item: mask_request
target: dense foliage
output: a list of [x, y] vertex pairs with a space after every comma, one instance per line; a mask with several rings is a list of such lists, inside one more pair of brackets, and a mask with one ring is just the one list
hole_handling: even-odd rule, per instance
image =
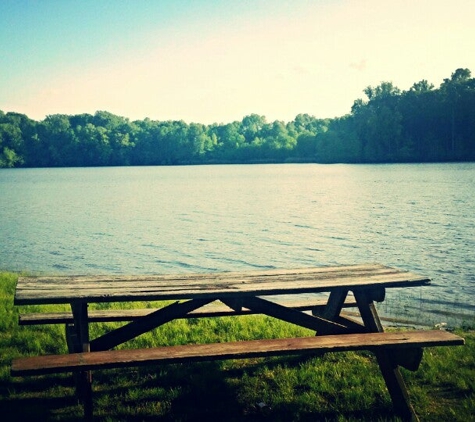
[[43, 121], [35, 121], [22, 114], [0, 111], [0, 167], [98, 166], [119, 165], [164, 165], [210, 163], [299, 162], [391, 162], [475, 160], [475, 80], [468, 69], [458, 69], [436, 89], [425, 80], [416, 83], [407, 91], [401, 91], [390, 82], [383, 82], [378, 86], [364, 89], [367, 100], [359, 99], [354, 102], [350, 114], [335, 119], [318, 119], [307, 114], [299, 114], [293, 121], [286, 123], [280, 121], [268, 122], [264, 116], [252, 114], [232, 123], [206, 125], [181, 121], [154, 121], [149, 119], [134, 121], [101, 110], [94, 114], [66, 115], [59, 114], [47, 116]]

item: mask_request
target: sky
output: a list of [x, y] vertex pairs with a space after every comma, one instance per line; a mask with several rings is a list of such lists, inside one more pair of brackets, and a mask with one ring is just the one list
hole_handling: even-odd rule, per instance
[[354, 100], [365, 97], [362, 90], [388, 80], [402, 90], [407, 90], [416, 82], [425, 79], [437, 87], [458, 68], [469, 68], [475, 77], [475, 0], [145, 0], [0, 0], [0, 110], [23, 113], [36, 120], [43, 120], [47, 115], [93, 113], [103, 110], [134, 120], [179, 120], [205, 124], [233, 122], [253, 113], [265, 116], [268, 121], [281, 120], [287, 123], [303, 112], [319, 118], [333, 118], [350, 113]]

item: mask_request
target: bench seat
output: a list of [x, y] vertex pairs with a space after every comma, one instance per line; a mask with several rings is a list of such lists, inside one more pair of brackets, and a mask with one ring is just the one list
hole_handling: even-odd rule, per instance
[[63, 372], [85, 371], [103, 369], [182, 362], [228, 359], [264, 357], [268, 356], [313, 354], [321, 352], [330, 352], [364, 350], [377, 351], [382, 349], [397, 350], [437, 346], [464, 345], [464, 339], [452, 333], [436, 330], [417, 330], [411, 331], [332, 335], [294, 338], [255, 340], [224, 343], [182, 345], [130, 350], [117, 350], [82, 353], [28, 357], [20, 358], [13, 360], [11, 368], [11, 376], [39, 375]]
[[[149, 314], [157, 310], [156, 308], [149, 308], [145, 309], [125, 309], [91, 310], [88, 312], [89, 322], [118, 322], [131, 321]], [[52, 312], [28, 313], [19, 315], [19, 325], [25, 325], [50, 324], [71, 324], [74, 322], [72, 312], [68, 311], [64, 312]], [[193, 311], [186, 315], [186, 318], [191, 318], [214, 317], [240, 315], [249, 315], [254, 313], [248, 309], [244, 308], [240, 311], [236, 311], [223, 304], [213, 303]], [[286, 307], [302, 311], [306, 311], [323, 309], [326, 305], [326, 301], [318, 300], [309, 296], [308, 298], [295, 300], [287, 300], [283, 303]], [[357, 306], [355, 299], [349, 296], [342, 307], [349, 308]]]

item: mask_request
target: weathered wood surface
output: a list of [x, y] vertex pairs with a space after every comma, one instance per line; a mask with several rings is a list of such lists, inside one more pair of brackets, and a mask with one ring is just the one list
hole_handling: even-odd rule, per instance
[[305, 313], [288, 308], [259, 297], [254, 297], [250, 296], [243, 299], [243, 302], [246, 307], [260, 313], [303, 327], [316, 331], [320, 334], [339, 334], [348, 333], [348, 329], [347, 326], [338, 322], [329, 320], [316, 315], [309, 315]]
[[95, 339], [91, 343], [91, 351], [101, 351], [111, 349], [123, 343], [175, 319], [183, 318], [188, 313], [209, 303], [213, 299], [201, 298], [186, 301], [173, 303], [150, 314], [142, 318], [132, 321], [125, 325], [107, 333]]
[[308, 293], [314, 293], [344, 289], [355, 291], [356, 289], [417, 286], [428, 284], [431, 279], [405, 271], [376, 264], [349, 266], [278, 270], [200, 274], [159, 275], [145, 276], [70, 276], [42, 277], [19, 277], [15, 297], [15, 305], [36, 304], [70, 303], [74, 301], [99, 302], [130, 301], [177, 300], [191, 298], [235, 298], [252, 294], [257, 296]]
[[12, 376], [36, 375], [63, 372], [78, 371], [169, 363], [225, 359], [250, 358], [280, 355], [303, 354], [311, 354], [317, 352], [330, 352], [360, 350], [367, 350], [376, 351], [382, 348], [388, 348], [393, 351], [421, 347], [464, 345], [464, 339], [451, 333], [437, 330], [438, 331], [412, 331], [335, 335], [279, 339], [242, 341], [227, 343], [199, 344], [128, 350], [120, 350], [20, 358], [12, 361], [11, 372]]
[[[88, 310], [88, 322], [121, 322], [130, 321], [139, 318], [144, 317], [157, 310], [157, 308], [149, 308], [145, 309], [128, 309]], [[71, 312], [34, 312], [36, 313], [19, 314], [19, 325], [54, 324], [68, 324], [73, 323], [73, 317]], [[214, 317], [244, 315], [256, 314], [254, 312], [246, 308], [236, 311], [221, 303], [212, 303], [187, 314], [184, 318], [193, 318]], [[326, 301], [316, 300], [310, 296], [305, 299], [300, 299], [296, 300], [288, 299], [277, 302], [289, 308], [301, 311], [306, 311], [324, 309], [326, 305]], [[352, 298], [347, 298], [342, 307], [347, 308], [356, 307], [356, 301]]]

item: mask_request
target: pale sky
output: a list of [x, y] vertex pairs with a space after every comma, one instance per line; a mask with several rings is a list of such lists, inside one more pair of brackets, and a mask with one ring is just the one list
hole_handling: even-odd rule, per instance
[[354, 100], [364, 97], [363, 88], [389, 80], [402, 90], [408, 90], [414, 82], [426, 79], [437, 87], [458, 68], [468, 68], [475, 74], [475, 0], [153, 0], [0, 0], [0, 110], [23, 113], [36, 120], [42, 120], [46, 115], [92, 113], [101, 109], [130, 119], [179, 120], [208, 124], [232, 122], [252, 113], [266, 116], [267, 120], [292, 121], [299, 112], [321, 118], [341, 116], [350, 112]]

